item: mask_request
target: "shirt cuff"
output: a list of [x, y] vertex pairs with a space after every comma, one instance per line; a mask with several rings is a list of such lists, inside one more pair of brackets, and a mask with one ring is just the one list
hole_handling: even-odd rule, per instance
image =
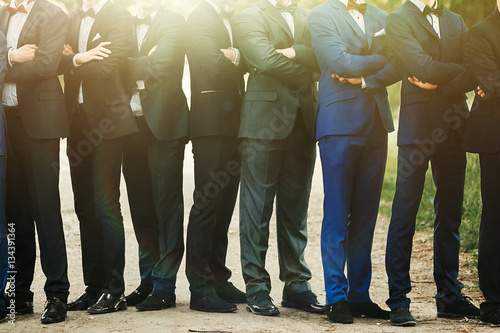
[[362, 76], [361, 80], [362, 82], [361, 86], [361, 90], [362, 88], [363, 90], [367, 88], [366, 82], [364, 78]]
[[81, 64], [77, 64], [76, 61], [76, 56], [80, 54], [81, 53], [78, 53], [74, 55], [72, 59], [73, 67], [75, 67], [76, 68], [81, 66]]
[[241, 61], [241, 54], [239, 50], [235, 48], [231, 47], [229, 49], [233, 51], [235, 55], [235, 60], [233, 62], [236, 66], [240, 66], [239, 65]]
[[11, 47], [8, 51], [8, 62], [10, 67], [14, 67], [12, 66], [14, 65], [11, 61], [10, 55], [12, 50], [14, 49], [12, 48]]

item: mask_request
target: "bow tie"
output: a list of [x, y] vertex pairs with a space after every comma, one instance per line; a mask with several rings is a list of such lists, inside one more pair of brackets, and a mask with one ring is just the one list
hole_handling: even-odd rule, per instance
[[93, 8], [91, 8], [86, 11], [81, 10], [81, 9], [78, 11], [79, 15], [82, 19], [86, 17], [90, 17], [95, 18], [96, 16], [95, 12]]
[[360, 4], [356, 3], [356, 0], [348, 0], [347, 9], [348, 10], [355, 10], [359, 11], [363, 16], [367, 9], [367, 5], [366, 3], [362, 3]]
[[233, 17], [235, 13], [234, 11], [230, 11], [228, 10], [222, 9], [219, 14], [222, 19], [226, 19], [229, 20]]
[[289, 13], [293, 15], [294, 13], [297, 9], [298, 8], [296, 4], [292, 3], [289, 5], [285, 6], [280, 3], [277, 3], [276, 5], [276, 9], [281, 13]]
[[16, 14], [17, 13], [24, 13], [26, 14], [27, 12], [23, 5], [21, 5], [16, 8], [8, 6], [7, 5], [7, 10], [8, 12], [11, 16]]
[[432, 14], [437, 15], [435, 16], [439, 17], [443, 14], [444, 10], [445, 9], [441, 6], [439, 5], [435, 8], [430, 8], [429, 6], [425, 6], [425, 8], [423, 12], [423, 14], [425, 17]]
[[133, 22], [135, 26], [140, 26], [138, 25], [144, 24], [149, 26], [151, 25], [153, 21], [151, 16], [149, 15], [143, 18], [140, 18], [136, 16], [133, 17]]

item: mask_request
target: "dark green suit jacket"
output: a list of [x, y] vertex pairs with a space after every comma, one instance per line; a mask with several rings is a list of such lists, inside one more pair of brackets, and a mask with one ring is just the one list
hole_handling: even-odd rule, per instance
[[[280, 140], [286, 138], [291, 132], [294, 126], [299, 106], [307, 128], [313, 138], [314, 133], [316, 114], [316, 86], [313, 80], [313, 71], [319, 72], [316, 56], [311, 48], [311, 39], [307, 24], [308, 11], [299, 8], [293, 13], [295, 30], [294, 37], [280, 12], [267, 0], [262, 1], [234, 16], [232, 22], [235, 38], [246, 62], [250, 73], [242, 110], [239, 137], [272, 140]], [[277, 50], [294, 46], [297, 60], [293, 61], [275, 51]]]

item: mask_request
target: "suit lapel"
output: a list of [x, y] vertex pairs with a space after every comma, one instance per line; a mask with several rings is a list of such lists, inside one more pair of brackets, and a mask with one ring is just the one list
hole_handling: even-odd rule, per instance
[[[164, 10], [161, 6], [157, 12], [154, 19], [148, 29], [141, 45], [140, 49], [140, 53], [143, 53], [143, 51], [148, 44], [148, 40], [151, 35], [154, 35], [154, 32], [161, 23]], [[136, 27], [134, 27], [134, 32], [136, 44], [137, 44]], [[147, 52], [149, 53], [150, 48]]]
[[445, 10], [443, 14], [439, 19], [440, 31], [441, 37], [440, 42], [441, 40], [441, 52], [448, 50], [452, 50], [456, 49], [456, 45], [448, 45], [449, 42], [456, 42], [456, 39], [449, 38], [455, 33], [457, 28], [458, 29], [461, 27], [456, 27], [450, 17], [449, 13]]
[[211, 5], [205, 1], [201, 3], [206, 7], [207, 16], [208, 15], [210, 15], [212, 19], [222, 32], [223, 31], [224, 31], [226, 44], [231, 46], [231, 38], [229, 34], [229, 32], [221, 17]]
[[91, 29], [87, 43], [87, 50], [88, 50], [92, 49], [91, 45], [94, 41], [94, 39], [96, 36], [102, 25], [106, 20], [108, 14], [106, 12], [110, 9], [112, 5], [110, 1], [107, 1], [105, 4], [97, 14]]
[[366, 34], [364, 33], [343, 4], [338, 0], [331, 0], [333, 5], [338, 11], [338, 12], [341, 16], [350, 26], [356, 33], [360, 38], [366, 40]]
[[434, 29], [431, 24], [423, 14], [411, 1], [407, 1], [405, 4], [410, 11], [412, 12], [418, 23], [439, 41], [440, 39], [438, 35]]
[[294, 37], [295, 43], [299, 44], [302, 39], [303, 33], [305, 29], [307, 22], [307, 20], [304, 14], [301, 10], [297, 9], [294, 14], [294, 30], [295, 28]]
[[0, 21], [1, 19], [0, 27], [0, 31], [6, 36], [7, 34], [8, 26], [10, 18], [10, 16], [7, 11], [6, 8], [6, 6], [4, 6], [4, 7], [0, 9]]
[[294, 40], [293, 39], [292, 33], [287, 23], [283, 17], [269, 1], [265, 0], [261, 0], [260, 5], [260, 6], [263, 10], [265, 15], [275, 22], [286, 32], [289, 37], [290, 40]]
[[368, 49], [372, 48], [371, 47], [374, 35], [377, 31], [376, 32], [377, 26], [377, 20], [373, 13], [371, 12], [370, 7], [368, 7], [366, 12], [365, 12], [364, 16], [366, 35], [368, 42]]
[[[38, 18], [42, 12], [41, 8], [43, 5], [43, 1], [45, 0], [36, 0], [33, 5], [33, 7], [28, 15], [27, 19], [21, 31], [18, 41], [18, 48], [20, 44], [21, 46], [25, 44], [23, 41], [26, 36], [27, 35], [38, 20]], [[41, 20], [41, 22], [45, 22], [45, 20]]]

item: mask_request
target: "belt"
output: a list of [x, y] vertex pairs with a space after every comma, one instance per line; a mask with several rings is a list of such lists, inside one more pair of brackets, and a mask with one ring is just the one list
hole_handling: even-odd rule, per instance
[[11, 117], [19, 117], [21, 116], [18, 105], [14, 107], [10, 106], [3, 106], [4, 111], [6, 116]]

